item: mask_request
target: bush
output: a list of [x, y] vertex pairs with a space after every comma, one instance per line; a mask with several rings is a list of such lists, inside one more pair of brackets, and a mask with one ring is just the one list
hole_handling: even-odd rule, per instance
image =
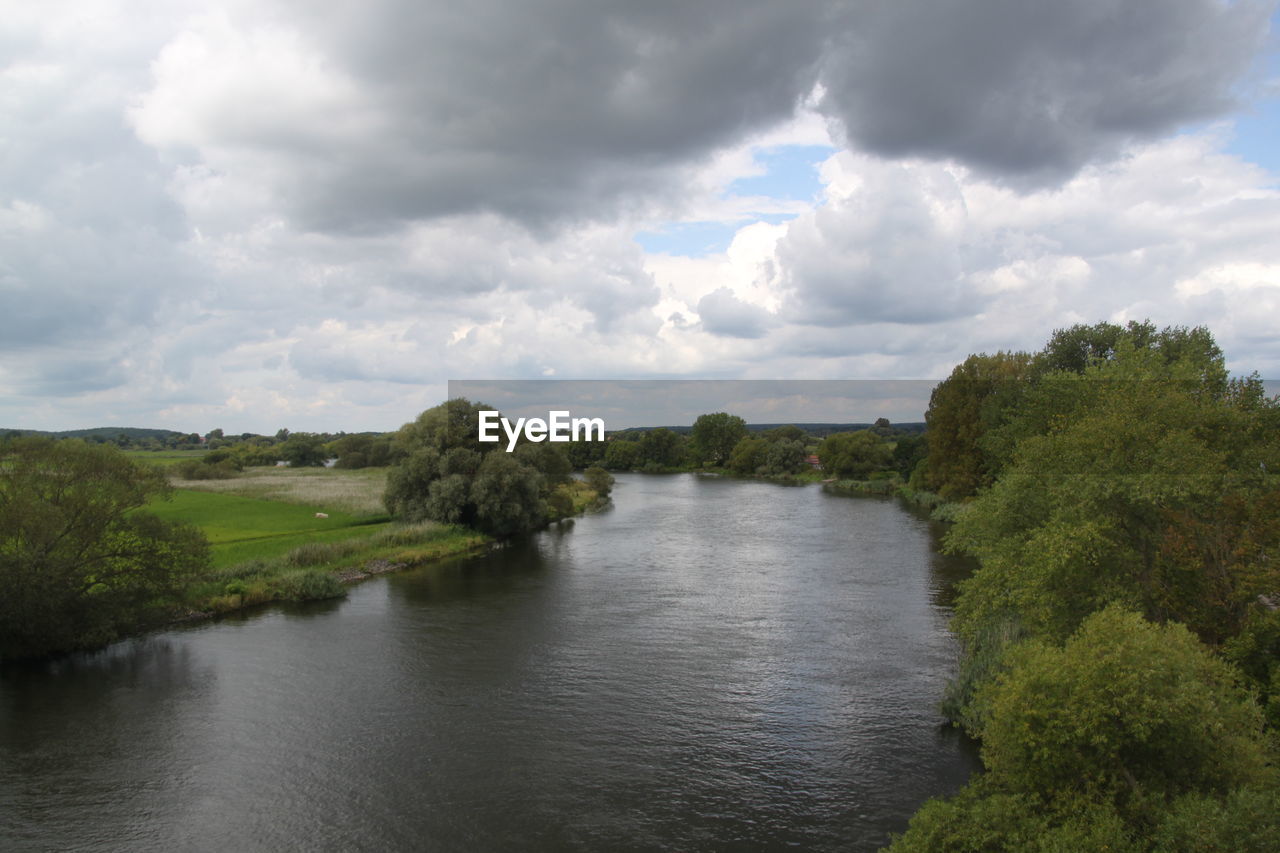
[[180, 478], [188, 480], [201, 480], [230, 479], [235, 477], [241, 469], [238, 462], [229, 458], [225, 458], [220, 461], [211, 464], [199, 459], [190, 459], [179, 462], [174, 467]]
[[584, 472], [584, 480], [590, 489], [596, 492], [600, 499], [604, 499], [608, 497], [615, 482], [614, 478], [608, 471], [601, 467], [594, 466], [587, 468]]
[[1088, 617], [1063, 648], [1036, 642], [1025, 644], [1009, 653], [1010, 670], [978, 698], [989, 708], [989, 718], [983, 728], [983, 758], [989, 772], [1015, 789], [1051, 797], [1082, 789], [1115, 798], [1117, 802], [1221, 791], [1262, 780], [1266, 766], [1260, 709], [1237, 682], [1238, 674], [1179, 624], [1156, 625], [1113, 605]]
[[155, 616], [156, 602], [177, 594], [188, 577], [208, 566], [208, 545], [203, 535], [192, 526], [165, 522], [143, 509], [150, 499], [170, 493], [164, 474], [152, 467], [134, 462], [110, 445], [92, 446], [79, 441], [21, 437], [0, 441], [0, 659], [27, 657], [101, 644]]
[[286, 573], [277, 580], [277, 587], [283, 599], [299, 601], [318, 600], [345, 596], [345, 588], [333, 573], [312, 569]]
[[364, 543], [360, 540], [348, 540], [327, 543], [321, 542], [307, 543], [291, 550], [284, 556], [283, 560], [286, 565], [301, 567], [315, 566], [335, 561], [362, 550]]

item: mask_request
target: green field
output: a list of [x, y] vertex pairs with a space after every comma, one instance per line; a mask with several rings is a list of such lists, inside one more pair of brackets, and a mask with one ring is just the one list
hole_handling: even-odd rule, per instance
[[386, 486], [387, 468], [349, 470], [325, 468], [254, 467], [231, 479], [190, 481], [173, 478], [172, 484], [179, 488], [306, 506], [313, 512], [343, 513], [364, 518], [385, 517], [386, 511], [381, 498]]
[[[386, 480], [386, 469], [347, 470], [316, 468], [254, 467], [229, 480], [191, 481], [170, 477], [175, 489], [168, 500], [154, 500], [147, 509], [165, 520], [188, 522], [202, 530], [211, 545], [209, 572], [189, 580], [180, 605], [188, 610], [221, 613], [271, 601], [323, 598], [342, 594], [344, 583], [367, 575], [366, 567], [419, 564], [485, 547], [487, 537], [465, 528], [428, 522], [406, 525], [391, 522], [381, 502]], [[200, 452], [133, 453], [134, 457], [170, 465]]]
[[148, 463], [166, 468], [173, 466], [180, 462], [190, 459], [202, 457], [208, 451], [202, 450], [167, 450], [157, 451], [135, 450], [126, 450], [122, 452], [130, 458], [136, 461]]
[[[212, 566], [219, 569], [254, 559], [270, 559], [281, 556], [302, 545], [319, 542], [328, 543], [370, 536], [390, 525], [385, 516], [356, 516], [328, 507], [258, 499], [214, 492], [176, 489], [171, 500], [153, 502], [148, 509], [166, 520], [190, 522], [200, 528], [212, 544]], [[316, 518], [318, 512], [326, 513], [328, 518]]]

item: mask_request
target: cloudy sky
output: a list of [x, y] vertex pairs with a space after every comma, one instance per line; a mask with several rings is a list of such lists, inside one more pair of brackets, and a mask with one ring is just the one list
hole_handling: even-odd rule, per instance
[[445, 397], [448, 379], [919, 379], [944, 376], [970, 352], [1038, 347], [1056, 327], [1103, 320], [1209, 325], [1236, 372], [1280, 376], [1280, 25], [1275, 0], [789, 0], [539, 0], [323, 0], [0, 0], [0, 427], [152, 426], [206, 432], [392, 429]]

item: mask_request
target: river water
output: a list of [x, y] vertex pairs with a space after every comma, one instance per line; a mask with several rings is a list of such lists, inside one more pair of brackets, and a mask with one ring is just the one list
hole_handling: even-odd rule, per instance
[[102, 652], [0, 674], [0, 850], [258, 851], [299, 850], [875, 850], [930, 796], [954, 792], [978, 765], [972, 746], [942, 727], [936, 704], [955, 663], [954, 641], [946, 629], [950, 588], [965, 568], [937, 554], [932, 525], [891, 501], [831, 496], [818, 489], [685, 475], [620, 475], [612, 508], [496, 552], [364, 582], [341, 601], [275, 608], [119, 643]]

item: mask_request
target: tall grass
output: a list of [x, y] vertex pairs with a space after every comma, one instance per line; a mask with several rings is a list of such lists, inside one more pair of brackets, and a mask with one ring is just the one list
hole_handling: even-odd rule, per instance
[[366, 525], [364, 535], [336, 541], [310, 541], [268, 558], [257, 557], [229, 565], [222, 565], [190, 584], [186, 596], [188, 606], [199, 610], [223, 612], [272, 601], [326, 598], [344, 594], [343, 578], [351, 579], [364, 576], [363, 566], [373, 561], [412, 564], [473, 550], [487, 542], [485, 537], [465, 528], [428, 522], [410, 525]]
[[179, 488], [321, 508], [327, 512], [340, 512], [363, 517], [384, 516], [386, 511], [381, 499], [386, 487], [387, 469], [362, 469], [258, 467], [248, 469], [238, 476], [227, 480], [192, 480], [172, 479], [173, 485]]

